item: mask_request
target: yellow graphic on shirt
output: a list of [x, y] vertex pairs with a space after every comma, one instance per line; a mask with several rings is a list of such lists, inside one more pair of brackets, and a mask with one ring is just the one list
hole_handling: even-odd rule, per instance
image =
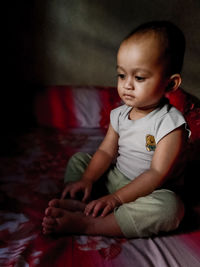
[[155, 151], [156, 147], [156, 144], [154, 136], [153, 136], [149, 134], [147, 135], [146, 136], [146, 147], [147, 151]]

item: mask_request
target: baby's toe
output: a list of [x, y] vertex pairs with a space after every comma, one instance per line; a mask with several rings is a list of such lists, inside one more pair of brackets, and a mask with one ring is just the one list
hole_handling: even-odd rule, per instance
[[43, 230], [42, 231], [44, 235], [48, 235], [52, 233], [53, 233], [53, 228], [49, 228], [43, 227]]
[[56, 208], [52, 207], [50, 207], [46, 209], [45, 212], [46, 217], [50, 217], [48, 216], [55, 218], [57, 218], [63, 216], [63, 210], [61, 209]]
[[49, 207], [57, 207], [58, 209], [60, 200], [58, 199], [54, 199], [49, 202]]
[[46, 225], [55, 225], [56, 222], [54, 218], [50, 217], [46, 217], [46, 215], [43, 219], [43, 223]]

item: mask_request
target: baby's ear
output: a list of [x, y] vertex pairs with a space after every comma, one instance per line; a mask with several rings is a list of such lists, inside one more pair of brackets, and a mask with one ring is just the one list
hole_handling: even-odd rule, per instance
[[172, 75], [169, 79], [169, 80], [168, 84], [166, 88], [166, 92], [169, 92], [174, 91], [178, 89], [182, 81], [181, 76], [180, 74], [176, 74]]

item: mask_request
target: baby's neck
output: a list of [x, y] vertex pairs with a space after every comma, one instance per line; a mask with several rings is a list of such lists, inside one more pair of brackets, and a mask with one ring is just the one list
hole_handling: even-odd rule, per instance
[[154, 108], [146, 110], [140, 109], [133, 107], [130, 112], [129, 115], [129, 119], [132, 120], [136, 120], [140, 119], [144, 117], [155, 109], [157, 108]]
[[140, 119], [144, 117], [151, 112], [160, 106], [164, 103], [164, 101], [160, 101], [160, 102], [147, 107], [141, 108], [135, 107], [134, 106], [131, 110], [129, 114], [129, 119], [132, 120], [136, 120]]

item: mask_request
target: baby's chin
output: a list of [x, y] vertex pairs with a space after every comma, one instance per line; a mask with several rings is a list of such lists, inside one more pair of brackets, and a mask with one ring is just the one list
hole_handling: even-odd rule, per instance
[[132, 107], [133, 109], [134, 105], [130, 104], [128, 104], [124, 103], [129, 107]]
[[135, 106], [133, 102], [132, 104], [131, 101], [123, 100], [123, 103], [130, 107], [134, 107]]

